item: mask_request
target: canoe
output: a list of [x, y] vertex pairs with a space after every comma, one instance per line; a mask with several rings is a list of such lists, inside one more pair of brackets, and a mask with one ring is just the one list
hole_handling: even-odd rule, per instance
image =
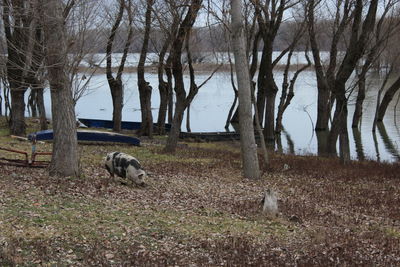
[[[82, 118], [78, 118], [79, 121], [85, 125], [90, 128], [103, 128], [112, 129], [114, 124], [112, 120], [92, 119]], [[122, 129], [131, 130], [139, 130], [141, 127], [141, 122], [122, 121], [121, 123], [121, 127]], [[171, 124], [165, 124], [166, 132], [170, 131], [171, 128]], [[153, 127], [156, 128], [159, 126], [155, 123], [153, 123]]]
[[[116, 133], [110, 132], [97, 131], [83, 130], [77, 130], [77, 135], [78, 141], [102, 142], [106, 142], [125, 143], [137, 146], [140, 146], [140, 139], [133, 137]], [[53, 130], [44, 130], [46, 131], [41, 131], [34, 133], [28, 135], [28, 139], [31, 140], [36, 136], [36, 140], [53, 140]]]
[[179, 137], [182, 139], [192, 139], [202, 141], [226, 141], [239, 140], [240, 138], [240, 134], [235, 132], [181, 132]]

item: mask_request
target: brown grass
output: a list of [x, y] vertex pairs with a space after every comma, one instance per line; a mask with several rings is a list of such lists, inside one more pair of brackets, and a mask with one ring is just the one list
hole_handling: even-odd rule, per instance
[[[230, 144], [190, 143], [186, 146], [181, 146], [175, 155], [163, 154], [160, 142], [147, 142], [142, 148], [121, 146], [93, 146], [81, 145], [83, 178], [65, 178], [49, 177], [45, 169], [31, 169], [2, 166], [0, 172], [0, 266], [31, 265], [114, 266], [280, 266], [284, 265], [315, 266], [361, 265], [366, 266], [395, 266], [400, 264], [400, 164], [385, 164], [373, 162], [353, 162], [343, 167], [337, 159], [303, 156], [271, 155], [271, 165], [260, 181], [242, 180], [239, 150]], [[116, 150], [127, 152], [139, 158], [149, 174], [148, 186], [144, 189], [122, 184], [118, 179], [111, 180], [102, 166], [102, 157], [108, 152]], [[278, 191], [280, 213], [278, 218], [268, 218], [261, 213], [261, 198], [267, 187]], [[1, 136], [0, 143], [6, 145], [7, 136]], [[289, 165], [289, 169], [284, 171], [284, 164]], [[16, 143], [15, 146], [22, 147], [24, 143]]]

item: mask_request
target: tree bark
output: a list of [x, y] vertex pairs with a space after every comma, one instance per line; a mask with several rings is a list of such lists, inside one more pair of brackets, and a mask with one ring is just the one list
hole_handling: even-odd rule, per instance
[[347, 126], [347, 117], [348, 113], [347, 108], [346, 83], [353, 72], [359, 59], [362, 57], [370, 35], [374, 28], [378, 2], [378, 0], [371, 1], [365, 20], [362, 23], [362, 17], [364, 4], [362, 0], [357, 0], [355, 5], [349, 45], [344, 58], [340, 66], [335, 79], [333, 91], [336, 102], [336, 108], [331, 130], [328, 139], [328, 152], [331, 154], [336, 154], [336, 144], [338, 136], [340, 135], [340, 146], [341, 150], [340, 157], [342, 162], [345, 163], [350, 162], [348, 133]]
[[125, 44], [124, 53], [119, 67], [118, 72], [115, 78], [112, 73], [112, 49], [116, 33], [118, 29], [122, 19], [124, 11], [125, 5], [124, 0], [119, 0], [119, 9], [109, 37], [107, 41], [106, 54], [106, 75], [107, 79], [110, 89], [112, 98], [113, 108], [113, 131], [120, 132], [121, 130], [122, 115], [123, 103], [123, 86], [121, 78], [129, 46], [130, 46], [130, 40], [132, 33], [131, 26], [129, 30], [128, 38]]
[[151, 109], [151, 98], [152, 88], [149, 84], [145, 79], [144, 74], [144, 68], [148, 47], [150, 37], [151, 19], [152, 6], [154, 1], [152, 0], [147, 0], [147, 4], [145, 16], [145, 24], [143, 42], [137, 71], [138, 75], [138, 85], [140, 101], [142, 122], [141, 123], [140, 135], [145, 135], [150, 137], [148, 138], [153, 138], [153, 119]]
[[44, 101], [44, 89], [42, 88], [38, 89], [37, 90], [37, 101], [39, 113], [40, 123], [40, 129], [43, 130], [47, 130], [48, 128], [46, 115], [46, 111]]
[[169, 36], [165, 41], [159, 55], [158, 72], [158, 76], [159, 86], [158, 86], [160, 98], [160, 102], [157, 123], [157, 128], [158, 134], [163, 135], [165, 134], [165, 124], [167, 116], [168, 102], [168, 84], [164, 79], [164, 70], [165, 66], [164, 62], [166, 53], [171, 43], [172, 38]]
[[167, 85], [168, 85], [167, 89], [168, 95], [167, 93], [168, 103], [168, 115], [167, 119], [168, 123], [172, 124], [173, 117], [174, 113], [174, 109], [173, 92], [173, 83], [172, 64], [172, 60], [171, 53], [167, 58], [165, 70], [167, 77]]
[[357, 128], [360, 122], [363, 112], [363, 103], [365, 99], [366, 83], [366, 79], [365, 75], [361, 74], [360, 76], [359, 74], [358, 88], [358, 92], [355, 106], [355, 110], [353, 116], [352, 124], [352, 128]]
[[181, 130], [180, 128], [183, 120], [183, 116], [185, 109], [184, 103], [180, 102], [177, 101], [175, 107], [175, 112], [173, 118], [172, 124], [171, 125], [171, 129], [168, 136], [167, 143], [165, 149], [165, 151], [171, 153], [171, 152], [175, 152], [178, 142], [179, 135]]
[[198, 87], [194, 83], [194, 78], [191, 70], [191, 86], [188, 94], [186, 93], [183, 78], [183, 70], [181, 60], [182, 50], [185, 40], [189, 38], [190, 32], [192, 28], [202, 4], [202, 0], [192, 0], [185, 17], [179, 27], [177, 35], [172, 45], [171, 54], [170, 54], [172, 61], [172, 73], [174, 78], [175, 84], [176, 101], [174, 117], [172, 123], [171, 130], [168, 136], [167, 142], [164, 151], [171, 153], [175, 152], [180, 131], [184, 111], [191, 102], [198, 91]]
[[314, 18], [315, 0], [310, 0], [308, 3], [308, 11], [307, 15], [308, 21], [308, 29], [310, 44], [315, 66], [315, 70], [317, 81], [318, 96], [317, 105], [317, 119], [315, 129], [317, 131], [324, 131], [328, 130], [329, 117], [330, 111], [329, 105], [330, 93], [330, 89], [326, 77], [325, 78], [323, 67], [321, 63], [320, 52], [319, 47], [317, 42], [317, 38], [315, 28], [315, 16]]
[[12, 89], [11, 87], [10, 91], [11, 99], [11, 105], [10, 124], [11, 122], [10, 129], [10, 133], [14, 135], [23, 136], [24, 136], [26, 132], [25, 115], [25, 105], [24, 98], [26, 89], [22, 89], [18, 90], [17, 88]]
[[63, 8], [63, 3], [59, 0], [42, 1], [43, 13], [44, 36], [47, 47], [46, 60], [50, 86], [52, 107], [53, 129], [53, 151], [51, 163], [49, 169], [50, 175], [55, 175], [64, 177], [71, 176], [79, 176], [79, 162], [75, 115], [71, 89], [69, 86], [68, 78], [65, 70], [67, 62], [67, 46], [66, 48], [67, 39], [66, 30], [64, 25]]
[[399, 91], [400, 87], [400, 77], [398, 77], [396, 81], [391, 85], [384, 95], [384, 96], [379, 106], [378, 112], [377, 115], [377, 121], [383, 121], [386, 111], [389, 105], [397, 91]]
[[249, 69], [246, 54], [246, 46], [243, 23], [243, 17], [241, 13], [242, 8], [242, 4], [241, 0], [231, 0], [231, 15], [232, 19], [231, 26], [233, 50], [235, 57], [235, 65], [238, 84], [239, 106], [239, 121], [240, 129], [241, 151], [243, 166], [243, 173], [244, 177], [254, 179], [260, 178], [260, 174], [258, 158], [254, 132], [252, 111], [251, 88]]
[[[26, 70], [26, 62], [28, 54], [30, 25], [31, 19], [28, 14], [33, 13], [24, 6], [23, 1], [15, 1], [3, 0], [3, 22], [5, 35], [7, 43], [7, 61], [6, 65], [7, 69], [7, 78], [9, 83], [11, 99], [10, 130], [11, 134], [23, 136], [26, 132], [25, 117], [25, 108], [24, 95], [27, 89], [26, 85], [24, 82]], [[13, 26], [11, 25], [10, 18], [13, 20]]]
[[365, 155], [363, 147], [362, 142], [361, 134], [358, 128], [357, 127], [352, 129], [353, 135], [354, 140], [356, 149], [357, 157], [358, 160], [360, 161], [364, 161], [365, 159]]

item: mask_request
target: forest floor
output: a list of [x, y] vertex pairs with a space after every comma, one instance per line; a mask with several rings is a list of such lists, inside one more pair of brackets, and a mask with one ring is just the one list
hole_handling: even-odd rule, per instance
[[[121, 145], [80, 145], [82, 177], [58, 178], [49, 176], [47, 170], [0, 165], [0, 266], [229, 266], [350, 266], [356, 265], [373, 266], [400, 266], [400, 163], [388, 164], [369, 161], [351, 163], [343, 167], [337, 160], [311, 156], [271, 155], [271, 165], [260, 180], [255, 181], [242, 178], [238, 143], [182, 143], [174, 155], [163, 154], [163, 138], [153, 141], [144, 141], [141, 147]], [[102, 158], [111, 151], [126, 152], [138, 158], [148, 173], [147, 187], [141, 188], [110, 178], [103, 166]], [[261, 200], [266, 189], [275, 189], [279, 196], [279, 216], [271, 219], [261, 212]], [[30, 143], [9, 138], [5, 125], [0, 122], [0, 146], [30, 151]], [[38, 151], [51, 151], [51, 144], [37, 144]], [[0, 151], [0, 157], [13, 157], [11, 153]]]

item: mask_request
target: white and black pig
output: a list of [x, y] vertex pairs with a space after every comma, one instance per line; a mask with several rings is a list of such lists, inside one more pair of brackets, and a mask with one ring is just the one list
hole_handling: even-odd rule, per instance
[[146, 174], [142, 168], [140, 162], [134, 157], [124, 153], [120, 152], [112, 152], [106, 155], [105, 162], [105, 166], [108, 171], [113, 178], [115, 174], [120, 177], [129, 179], [130, 180], [137, 185], [144, 186], [145, 184], [144, 179], [145, 181]]

